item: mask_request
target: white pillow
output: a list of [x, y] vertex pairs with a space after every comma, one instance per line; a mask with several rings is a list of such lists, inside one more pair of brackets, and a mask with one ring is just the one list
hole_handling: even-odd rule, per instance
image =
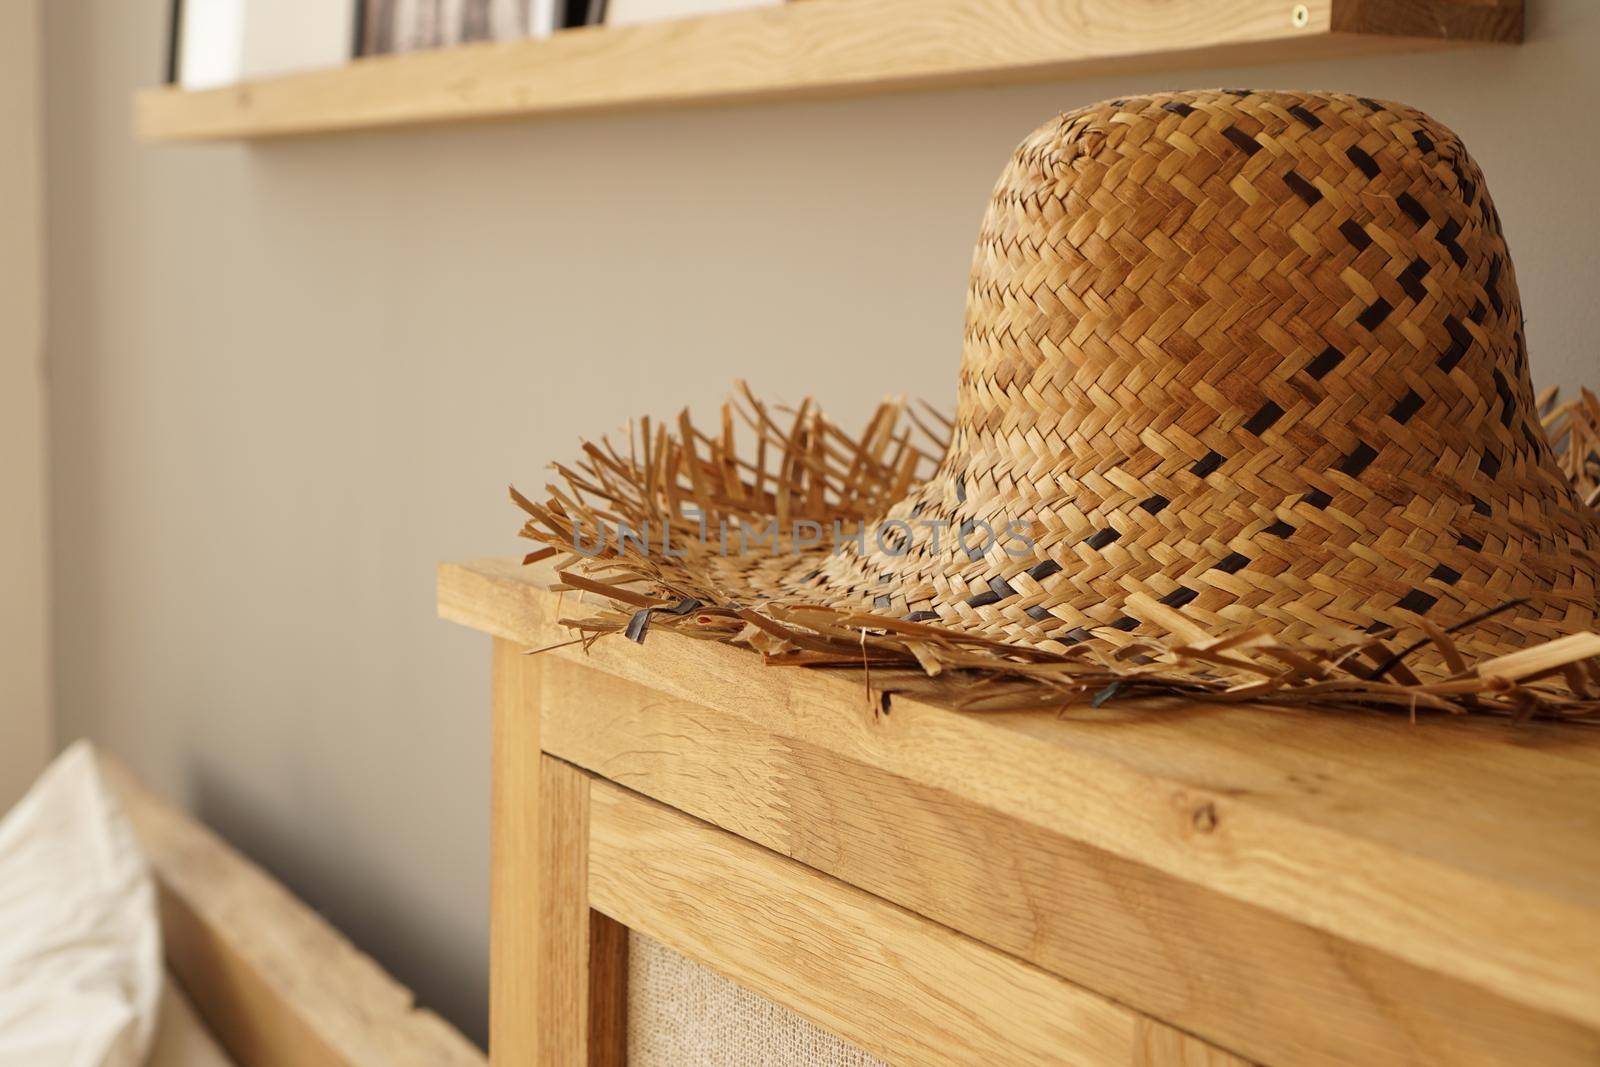
[[0, 823], [0, 1067], [139, 1067], [148, 1051], [157, 1012], [162, 979], [160, 931], [153, 884], [145, 860], [116, 799], [99, 774], [92, 747], [80, 741], [62, 753]]

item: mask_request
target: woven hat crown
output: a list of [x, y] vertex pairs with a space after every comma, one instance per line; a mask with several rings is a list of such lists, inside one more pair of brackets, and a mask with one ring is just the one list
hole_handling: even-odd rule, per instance
[[1412, 108], [1342, 94], [1217, 91], [1118, 99], [1067, 114], [1040, 127], [1018, 149], [994, 191], [973, 259], [954, 438], [937, 474], [889, 517], [948, 520], [951, 530], [1024, 524], [1033, 551], [1023, 560], [996, 543], [977, 553], [954, 538], [848, 552], [806, 584], [828, 600], [996, 632], [1025, 644], [1072, 643], [1092, 635], [1125, 642], [1151, 630], [1128, 600], [1141, 593], [1214, 628], [1266, 619], [1291, 638], [1328, 628], [1455, 622], [1515, 599], [1523, 603], [1474, 631], [1471, 642], [1512, 647], [1594, 625], [1600, 542], [1593, 513], [1578, 503], [1537, 423], [1514, 271], [1483, 176], [1452, 132]]

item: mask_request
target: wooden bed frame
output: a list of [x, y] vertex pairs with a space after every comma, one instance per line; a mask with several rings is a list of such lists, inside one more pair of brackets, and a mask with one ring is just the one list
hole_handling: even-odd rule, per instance
[[1600, 1059], [1600, 729], [1561, 726], [1244, 706], [1122, 705], [1072, 714], [959, 712], [934, 700], [884, 694], [885, 678], [763, 666], [756, 653], [658, 630], [642, 646], [613, 636], [584, 649], [560, 620], [590, 614], [576, 593], [551, 590], [551, 573], [491, 559], [440, 568], [439, 613], [493, 636], [492, 939], [490, 1049], [496, 1067], [619, 1065], [627, 1056], [627, 938], [642, 933], [895, 1065], [1064, 1064], [1134, 1067], [1259, 1064], [1593, 1064]]
[[100, 767], [119, 794], [157, 878], [167, 965], [218, 1041], [239, 1067], [485, 1067], [483, 1054], [439, 1017], [415, 1006], [411, 993], [266, 873], [195, 821], [152, 795], [121, 765], [101, 752]]

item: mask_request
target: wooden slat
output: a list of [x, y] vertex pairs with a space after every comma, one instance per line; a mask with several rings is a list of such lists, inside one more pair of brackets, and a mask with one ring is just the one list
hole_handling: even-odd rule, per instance
[[545, 665], [541, 731], [546, 751], [1110, 997], [1264, 1063], [1327, 1064], [1411, 1063], [1439, 1059], [1462, 1067], [1508, 1063], [1589, 1064], [1600, 1058], [1600, 1040], [1593, 1031], [1351, 941], [1144, 866], [801, 741], [774, 736], [755, 720], [675, 698], [552, 656]]
[[495, 1064], [610, 1067], [625, 1061], [627, 932], [589, 908], [587, 897], [589, 777], [568, 764], [540, 752], [541, 678], [546, 664], [505, 641], [495, 641], [493, 664], [494, 726], [491, 837], [491, 1056]]
[[588, 1067], [626, 1067], [627, 1057], [628, 951], [628, 932], [626, 927], [600, 912], [589, 910], [589, 1032]]
[[522, 655], [516, 643], [495, 641], [492, 656], [492, 711], [491, 838], [490, 1053], [496, 1064], [532, 1063], [538, 1046], [539, 948], [537, 887], [540, 879], [543, 817], [539, 807], [541, 756], [539, 740], [538, 674], [543, 661]]
[[539, 986], [534, 1016], [537, 1033], [537, 1065], [578, 1065], [588, 1061], [590, 932], [587, 890], [587, 865], [589, 822], [589, 777], [560, 760], [545, 756], [541, 760], [540, 821], [542, 825], [539, 878], [537, 885], [526, 885], [519, 897], [524, 907], [538, 910]]
[[872, 93], [961, 84], [991, 84], [1196, 66], [1282, 61], [1521, 39], [1521, 0], [1306, 0], [1304, 24], [1297, 24], [1292, 0], [851, 0], [809, 0], [780, 7], [629, 27], [574, 29], [544, 39], [482, 45], [361, 60], [341, 69], [301, 74], [204, 92], [152, 88], [137, 96], [136, 131], [146, 141], [272, 136], [411, 124], [790, 97]]
[[243, 1067], [484, 1067], [482, 1054], [438, 1017], [415, 1006], [411, 994], [272, 878], [187, 816], [152, 796], [122, 767], [102, 754], [100, 766], [119, 795], [157, 878], [167, 963], [231, 1057]]
[[[544, 653], [758, 725], [774, 740], [804, 745], [821, 761], [851, 761], [921, 786], [948, 805], [993, 811], [1063, 841], [1089, 847], [1491, 994], [1498, 999], [1577, 1024], [1585, 1034], [1600, 1030], [1600, 731], [1543, 725], [1531, 730], [1497, 722], [1426, 719], [1415, 727], [1398, 716], [1321, 714], [1256, 707], [1123, 706], [1058, 718], [1037, 714], [969, 714], [898, 696], [888, 716], [873, 715], [858, 678], [764, 668], [750, 652], [659, 632], [643, 647], [617, 639]], [[441, 569], [440, 610], [444, 616], [535, 647], [564, 639], [556, 596], [539, 587], [540, 573], [503, 560]]]
[[[700, 821], [597, 778], [591, 788], [590, 897], [596, 908], [878, 1056], [897, 1063], [958, 1067], [975, 1063], [1082, 1065], [1185, 1063], [1238, 1064], [1242, 1061], [1071, 984]], [[1150, 1050], [1179, 1052], [1174, 1058], [1151, 1059]]]

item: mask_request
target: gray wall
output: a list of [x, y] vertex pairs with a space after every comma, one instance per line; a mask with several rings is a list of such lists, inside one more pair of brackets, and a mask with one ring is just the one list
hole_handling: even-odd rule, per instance
[[0, 5], [0, 503], [0, 718], [0, 813], [6, 810], [34, 778], [49, 753], [52, 730], [47, 646], [43, 352], [42, 345], [43, 292], [41, 115], [39, 50], [41, 46], [39, 0], [8, 0]]
[[1051, 113], [1103, 97], [1172, 84], [1340, 87], [1417, 104], [1459, 129], [1488, 174], [1518, 260], [1537, 385], [1598, 380], [1596, 113], [1600, 7], [1591, 0], [1530, 0], [1529, 43], [1510, 49], [832, 102], [344, 136], [270, 144], [143, 148], [129, 139], [130, 93], [160, 72], [165, 0], [54, 0], [47, 5], [48, 327], [55, 659], [59, 740], [92, 734], [259, 859], [470, 1034], [484, 1034], [488, 807], [487, 640], [433, 619], [434, 562], [518, 550], [506, 482], [542, 485], [542, 466], [633, 413], [715, 405], [735, 375], [789, 399], [810, 391], [851, 421], [886, 391], [910, 390], [947, 404], [953, 394], [967, 260], [990, 185], [1015, 142]]

